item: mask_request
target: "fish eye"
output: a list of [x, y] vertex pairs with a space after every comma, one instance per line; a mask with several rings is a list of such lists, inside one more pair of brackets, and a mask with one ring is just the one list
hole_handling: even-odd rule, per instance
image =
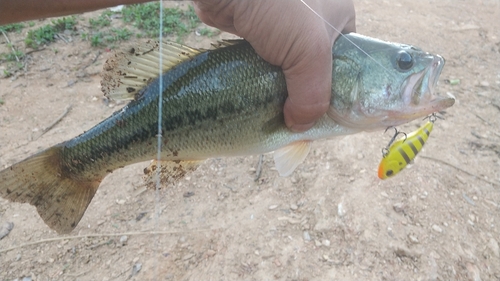
[[408, 70], [413, 67], [414, 62], [413, 57], [406, 51], [403, 50], [398, 52], [396, 59], [397, 64], [400, 70], [404, 70], [402, 71]]

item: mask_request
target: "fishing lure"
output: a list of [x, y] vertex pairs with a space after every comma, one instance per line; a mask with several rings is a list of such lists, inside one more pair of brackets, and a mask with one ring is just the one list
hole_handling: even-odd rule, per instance
[[[394, 176], [406, 167], [416, 156], [421, 150], [428, 138], [433, 128], [433, 125], [437, 117], [434, 113], [428, 117], [429, 121], [417, 130], [408, 135], [402, 132], [398, 132], [397, 129], [395, 134], [387, 146], [382, 150], [383, 156], [378, 169], [378, 177], [381, 179], [385, 179]], [[395, 141], [396, 137], [400, 134], [404, 134], [405, 137]]]

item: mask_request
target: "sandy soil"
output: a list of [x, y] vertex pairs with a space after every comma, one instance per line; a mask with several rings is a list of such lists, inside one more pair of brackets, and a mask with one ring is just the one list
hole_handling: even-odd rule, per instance
[[[457, 99], [456, 105], [447, 111], [446, 120], [438, 120], [426, 146], [412, 166], [393, 179], [382, 181], [375, 176], [382, 149], [390, 137], [382, 132], [364, 133], [315, 143], [311, 154], [291, 177], [281, 178], [274, 169], [271, 155], [265, 155], [261, 180], [254, 182], [258, 157], [211, 159], [177, 185], [158, 194], [143, 188], [142, 172], [147, 163], [141, 163], [116, 171], [105, 179], [79, 225], [69, 236], [58, 235], [44, 224], [32, 206], [0, 200], [0, 224], [13, 221], [14, 227], [10, 234], [0, 241], [0, 281], [28, 277], [32, 280], [355, 280], [500, 280], [500, 94], [500, 2], [491, 0], [451, 1], [379, 1], [357, 0], [358, 32], [373, 37], [416, 45], [446, 58], [446, 64], [440, 80], [439, 92], [453, 94]], [[69, 44], [59, 41], [40, 51], [29, 55], [26, 71], [7, 79], [0, 79], [0, 98], [5, 101], [0, 107], [0, 167], [6, 167], [42, 149], [76, 136], [111, 114], [118, 107], [104, 103], [99, 87], [99, 73], [107, 53], [102, 54], [92, 63], [100, 51], [75, 37]], [[227, 35], [209, 39], [191, 34], [185, 40], [191, 46], [208, 47], [210, 41]], [[39, 138], [40, 132], [71, 105], [72, 109], [55, 127]], [[408, 133], [421, 125], [423, 121], [416, 121], [401, 128]], [[21, 42], [23, 36], [19, 35], [13, 42]], [[0, 48], [7, 48], [3, 41], [0, 37]], [[446, 82], [459, 78], [459, 84]], [[155, 210], [161, 214], [155, 219]]]

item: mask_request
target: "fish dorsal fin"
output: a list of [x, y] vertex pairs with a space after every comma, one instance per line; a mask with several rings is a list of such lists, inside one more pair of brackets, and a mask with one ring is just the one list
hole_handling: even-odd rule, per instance
[[[107, 60], [103, 68], [101, 84], [101, 89], [106, 97], [115, 100], [127, 100], [136, 99], [141, 89], [158, 76], [160, 60], [160, 42], [152, 40], [141, 45], [132, 47], [127, 50], [118, 51]], [[162, 59], [163, 71], [165, 72], [182, 62], [191, 59], [204, 51], [198, 49], [192, 48], [179, 44], [171, 42], [162, 42]]]
[[246, 40], [242, 39], [224, 39], [211, 44], [212, 48], [213, 49], [217, 49], [231, 46], [244, 43], [247, 42]]
[[[148, 167], [144, 169], [144, 180], [148, 189], [154, 189], [157, 181], [156, 178], [158, 173], [162, 187], [171, 187], [176, 183], [188, 173], [193, 171], [197, 169], [198, 167], [204, 160], [188, 161], [161, 161], [153, 160]], [[156, 172], [159, 167], [159, 173]]]
[[297, 166], [303, 162], [307, 156], [310, 150], [310, 141], [299, 141], [279, 149], [274, 152], [274, 157], [276, 168], [281, 176], [285, 177], [293, 173]]

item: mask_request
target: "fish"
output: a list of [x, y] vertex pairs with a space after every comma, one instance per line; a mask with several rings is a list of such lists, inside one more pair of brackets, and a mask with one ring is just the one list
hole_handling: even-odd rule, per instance
[[410, 162], [414, 160], [417, 155], [422, 149], [424, 145], [427, 141], [433, 128], [434, 122], [430, 120], [415, 131], [391, 144], [384, 155], [379, 165], [378, 172], [378, 177], [381, 179], [386, 179], [394, 176], [406, 167]]
[[[39, 215], [50, 228], [62, 234], [71, 232], [81, 219], [103, 179], [114, 170], [135, 163], [156, 158], [159, 143], [161, 147], [160, 161], [166, 163], [167, 182], [175, 182], [209, 158], [254, 155], [273, 152], [276, 168], [281, 176], [289, 176], [306, 157], [314, 140], [366, 131], [381, 130], [389, 126], [396, 126], [452, 106], [455, 99], [435, 95], [434, 90], [445, 61], [441, 56], [431, 54], [411, 45], [392, 43], [354, 33], [339, 36], [332, 49], [333, 65], [331, 105], [327, 111], [308, 132], [294, 133], [284, 123], [283, 108], [287, 95], [285, 78], [281, 68], [270, 64], [258, 56], [250, 44], [244, 40], [224, 41], [209, 49], [198, 49], [171, 42], [149, 41], [115, 53], [108, 58], [103, 68], [101, 88], [107, 98], [117, 100], [131, 100], [128, 104], [89, 130], [76, 137], [46, 149], [0, 171], [0, 196], [13, 202], [28, 203], [36, 207]], [[162, 75], [157, 75], [161, 66], [163, 70]]]

